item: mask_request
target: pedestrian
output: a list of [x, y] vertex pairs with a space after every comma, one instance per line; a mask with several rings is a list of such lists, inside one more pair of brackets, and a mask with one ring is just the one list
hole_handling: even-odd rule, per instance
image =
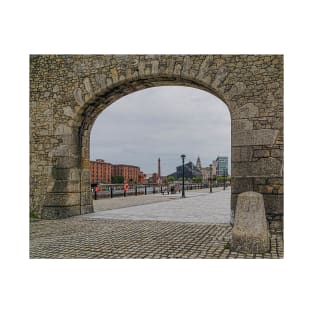
[[94, 190], [95, 201], [96, 199], [97, 201], [97, 193], [99, 190], [98, 186], [96, 186]]

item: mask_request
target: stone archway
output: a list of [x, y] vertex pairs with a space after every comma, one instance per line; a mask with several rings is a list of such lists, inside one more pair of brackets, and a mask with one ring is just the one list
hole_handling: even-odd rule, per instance
[[278, 55], [171, 55], [69, 55], [67, 56], [32, 56], [30, 64], [31, 128], [31, 210], [43, 218], [57, 218], [87, 213], [92, 211], [92, 205], [89, 189], [89, 144], [91, 127], [99, 113], [119, 98], [132, 92], [150, 87], [167, 85], [178, 85], [198, 88], [209, 92], [220, 98], [227, 106], [231, 114], [232, 150], [232, 215], [235, 210], [237, 195], [245, 191], [256, 191], [263, 194], [268, 218], [282, 218], [283, 212], [283, 57]]

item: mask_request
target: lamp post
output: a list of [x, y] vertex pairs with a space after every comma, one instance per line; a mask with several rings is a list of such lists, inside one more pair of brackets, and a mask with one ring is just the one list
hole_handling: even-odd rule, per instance
[[210, 193], [212, 193], [212, 164], [210, 164]]
[[182, 198], [185, 198], [185, 193], [184, 178], [184, 160], [186, 156], [187, 155], [182, 154], [181, 156], [182, 160]]
[[226, 188], [226, 169], [224, 169], [224, 191]]

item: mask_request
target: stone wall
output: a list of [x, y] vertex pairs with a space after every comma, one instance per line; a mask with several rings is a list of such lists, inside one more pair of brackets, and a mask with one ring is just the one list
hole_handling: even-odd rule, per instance
[[232, 210], [234, 215], [237, 194], [246, 191], [255, 191], [263, 194], [267, 216], [271, 219], [281, 218], [283, 214], [283, 56], [279, 55], [38, 55], [30, 56], [30, 210], [43, 218], [54, 218], [86, 213], [93, 211], [89, 182], [89, 145], [91, 128], [98, 115], [108, 106], [121, 97], [135, 91], [154, 86], [173, 85], [189, 86], [207, 91], [219, 97], [229, 107], [232, 123], [232, 174], [233, 178], [232, 199]]

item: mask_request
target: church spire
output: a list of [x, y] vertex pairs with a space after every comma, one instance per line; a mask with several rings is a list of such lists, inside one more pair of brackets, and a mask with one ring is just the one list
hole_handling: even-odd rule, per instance
[[201, 163], [199, 155], [196, 162], [196, 166], [199, 170], [200, 169], [202, 168]]

